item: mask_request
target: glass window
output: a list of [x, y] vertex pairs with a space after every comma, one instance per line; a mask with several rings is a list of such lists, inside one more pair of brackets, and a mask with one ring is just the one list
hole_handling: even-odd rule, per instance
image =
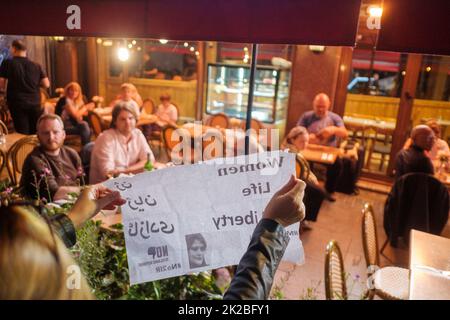
[[442, 56], [424, 55], [422, 59], [421, 69], [416, 91], [416, 98], [421, 99], [433, 100], [450, 101], [450, 56]]
[[131, 77], [153, 79], [178, 80], [183, 80], [188, 81], [197, 79], [198, 47], [198, 42], [193, 43], [163, 40], [141, 39], [128, 39], [124, 40], [104, 40], [109, 46], [108, 54], [109, 60], [109, 73], [110, 77], [118, 77], [122, 74], [124, 66], [123, 62], [119, 58], [119, 49], [124, 50], [128, 56], [126, 65], [128, 76]]

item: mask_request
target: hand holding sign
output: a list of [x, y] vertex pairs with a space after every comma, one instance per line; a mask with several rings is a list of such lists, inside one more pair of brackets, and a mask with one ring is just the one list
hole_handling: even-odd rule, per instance
[[288, 182], [288, 183], [275, 193], [267, 205], [263, 214], [263, 218], [274, 220], [283, 226], [286, 227], [292, 224], [303, 220], [305, 216], [305, 208], [303, 202], [304, 190], [306, 185], [303, 181], [296, 179], [293, 174]]

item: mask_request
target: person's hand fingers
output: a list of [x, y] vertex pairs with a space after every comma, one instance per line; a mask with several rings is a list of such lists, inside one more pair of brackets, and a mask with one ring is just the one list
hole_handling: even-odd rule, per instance
[[292, 175], [291, 176], [288, 182], [276, 192], [275, 193], [273, 197], [274, 198], [278, 196], [282, 195], [288, 192], [294, 187], [296, 178], [294, 177], [296, 176]]
[[108, 207], [113, 208], [116, 204], [119, 205], [123, 204], [125, 200], [121, 198], [120, 194], [117, 190], [112, 192], [108, 193], [103, 196], [97, 200], [98, 202], [98, 207], [101, 209]]
[[295, 185], [285, 194], [295, 199], [299, 199], [301, 197], [299, 197], [304, 191], [306, 184], [302, 181], [298, 179], [295, 179]]

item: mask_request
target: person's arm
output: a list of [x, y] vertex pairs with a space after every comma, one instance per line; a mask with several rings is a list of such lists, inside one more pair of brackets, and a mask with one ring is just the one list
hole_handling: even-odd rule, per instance
[[48, 78], [49, 77], [46, 77], [42, 78], [40, 82], [40, 86], [45, 89], [49, 88], [50, 86], [50, 82]]
[[53, 201], [64, 199], [68, 199], [68, 194], [71, 193], [77, 193], [77, 195], [80, 191], [80, 187], [76, 186], [60, 186], [54, 194], [53, 197]]
[[8, 70], [8, 60], [5, 60], [0, 66], [0, 94], [4, 93], [6, 89], [6, 87], [8, 75], [7, 68]]
[[96, 139], [94, 146], [91, 158], [91, 169], [92, 167], [92, 162], [96, 162], [96, 167], [99, 168], [99, 172], [97, 176], [101, 176], [103, 180], [108, 180], [108, 173], [115, 171], [114, 150], [114, 142], [109, 134], [109, 132], [105, 132]]
[[83, 115], [88, 112], [87, 111], [86, 107], [84, 106], [78, 109], [70, 99], [66, 99], [66, 104], [63, 108], [67, 111], [71, 118], [75, 119], [77, 122], [81, 122], [83, 119]]
[[412, 144], [412, 140], [413, 139], [409, 138], [405, 141], [405, 143], [403, 147], [404, 150], [408, 149]]
[[83, 224], [97, 214], [101, 209], [113, 209], [117, 206], [123, 205], [126, 201], [121, 197], [119, 191], [112, 191], [100, 184], [86, 187], [81, 193], [74, 205], [68, 213], [67, 215], [63, 214], [58, 214], [50, 218], [53, 230], [59, 235], [67, 247], [72, 247], [76, 242], [76, 229], [80, 228]]
[[289, 182], [276, 192], [266, 207], [263, 214], [263, 219], [259, 222], [254, 231], [248, 248], [238, 265], [236, 273], [232, 280], [229, 288], [223, 298], [227, 300], [248, 299], [267, 299], [270, 293], [274, 276], [288, 243], [289, 239], [285, 232], [285, 227], [302, 220], [305, 215], [305, 210], [302, 202], [305, 183], [292, 176]]

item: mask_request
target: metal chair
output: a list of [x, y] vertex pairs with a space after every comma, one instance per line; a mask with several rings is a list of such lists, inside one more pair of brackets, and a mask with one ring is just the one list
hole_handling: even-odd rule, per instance
[[328, 244], [326, 248], [325, 267], [325, 291], [327, 300], [348, 300], [347, 292], [344, 266], [341, 251], [336, 241], [332, 240]]
[[32, 135], [23, 138], [17, 141], [13, 144], [8, 152], [7, 157], [7, 167], [8, 171], [12, 184], [16, 186], [19, 184], [22, 171], [23, 164], [25, 160], [28, 155], [39, 143], [36, 135]]
[[396, 267], [389, 267], [379, 268], [380, 260], [378, 248], [378, 240], [376, 222], [372, 205], [366, 203], [363, 208], [362, 229], [362, 239], [365, 259], [367, 267], [367, 276], [370, 281], [370, 286], [366, 296], [372, 300], [376, 293], [381, 299], [397, 300], [408, 299], [409, 274], [409, 270], [407, 269]]

